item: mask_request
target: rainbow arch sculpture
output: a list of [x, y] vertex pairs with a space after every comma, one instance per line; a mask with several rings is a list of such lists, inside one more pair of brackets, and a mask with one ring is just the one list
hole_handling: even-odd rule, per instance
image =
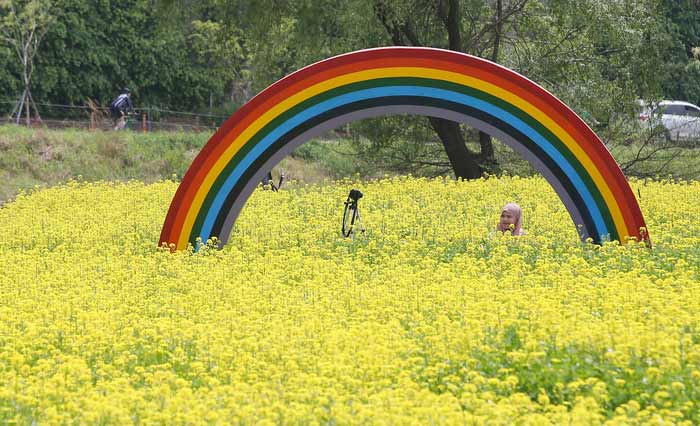
[[228, 240], [234, 223], [245, 202], [267, 172], [297, 147], [312, 138], [346, 123], [366, 118], [394, 114], [412, 114], [438, 117], [468, 124], [506, 143], [526, 159], [547, 179], [563, 202], [584, 240], [591, 237], [596, 243], [607, 239], [625, 242], [628, 236], [648, 241], [644, 220], [637, 201], [618, 165], [597, 135], [568, 107], [546, 90], [518, 73], [486, 60], [457, 52], [432, 48], [386, 47], [346, 53], [308, 66], [280, 80], [260, 93], [231, 116], [210, 139], [188, 169], [171, 203], [160, 237], [160, 243], [181, 251], [201, 237], [202, 241], [216, 236], [224, 245]]

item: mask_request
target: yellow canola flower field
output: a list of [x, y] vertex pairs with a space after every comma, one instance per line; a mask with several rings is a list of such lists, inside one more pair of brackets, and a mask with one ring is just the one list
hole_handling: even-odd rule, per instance
[[[596, 246], [579, 242], [575, 227], [559, 198], [543, 179], [514, 177], [462, 182], [404, 177], [368, 182], [341, 181], [317, 186], [292, 185], [279, 192], [256, 190], [236, 223], [230, 243], [223, 249], [171, 254], [154, 248], [177, 183], [72, 183], [23, 195], [0, 209], [0, 424], [247, 424], [336, 424], [583, 425], [700, 424], [700, 185], [696, 182], [632, 181], [655, 246], [650, 250], [640, 244]], [[366, 235], [348, 239], [339, 236], [343, 202], [353, 186], [365, 193], [359, 204]], [[514, 200], [523, 207], [527, 235], [519, 239], [493, 233], [501, 205]]]

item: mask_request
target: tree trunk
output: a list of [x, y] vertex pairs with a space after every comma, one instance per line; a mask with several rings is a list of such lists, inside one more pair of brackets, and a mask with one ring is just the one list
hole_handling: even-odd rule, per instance
[[28, 85], [25, 85], [25, 102], [26, 122], [26, 126], [29, 127], [31, 126], [30, 111], [30, 104], [29, 106], [30, 100], [29, 93], [29, 89]]
[[[25, 100], [26, 126], [30, 127], [31, 124], [30, 119], [30, 111], [29, 80], [29, 60], [30, 60], [28, 51], [29, 47], [28, 43], [23, 46], [22, 54], [23, 74], [23, 80], [25, 88]], [[30, 36], [31, 39], [31, 33]]]
[[[429, 117], [431, 125], [439, 137], [442, 143], [451, 165], [456, 178], [469, 179], [476, 179], [482, 176], [482, 169], [478, 162], [478, 156], [467, 148], [462, 132], [458, 123], [434, 117]], [[386, 2], [382, 0], [376, 0], [374, 6], [375, 14], [391, 38], [394, 45], [404, 45], [423, 46], [409, 18], [404, 22], [399, 22], [391, 19]], [[459, 0], [447, 0], [446, 3], [439, 2], [437, 6], [437, 12], [448, 32], [449, 49], [455, 51], [463, 51], [460, 24], [461, 18]]]
[[467, 149], [466, 145], [458, 123], [434, 117], [430, 117], [430, 123], [440, 138], [451, 164], [456, 178], [469, 179], [476, 179], [481, 177], [482, 171], [480, 166], [475, 160], [474, 154]]
[[22, 110], [24, 106], [24, 102], [26, 97], [26, 92], [27, 91], [23, 92], [20, 98], [17, 103], [16, 110], [12, 110], [14, 115], [16, 111], [16, 115], [15, 120], [17, 125], [19, 125], [21, 120]]
[[[497, 0], [496, 5], [496, 23], [494, 27], [494, 38], [492, 55], [490, 59], [494, 62], [497, 62], [500, 48], [501, 36], [503, 24], [503, 7], [502, 0]], [[483, 132], [479, 131], [480, 153], [482, 164], [492, 165], [496, 163], [492, 141], [490, 135]]]
[[490, 164], [494, 164], [495, 162], [494, 150], [491, 137], [489, 134], [479, 131], [480, 152], [481, 156], [482, 163]]
[[41, 122], [41, 118], [36, 104], [35, 101], [34, 101], [30, 91], [28, 91], [29, 99], [31, 102], [32, 107], [34, 111], [35, 123], [39, 123]]

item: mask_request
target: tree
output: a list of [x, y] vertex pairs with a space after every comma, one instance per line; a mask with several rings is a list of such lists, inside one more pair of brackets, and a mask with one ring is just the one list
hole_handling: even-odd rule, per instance
[[[476, 55], [498, 62], [504, 32], [509, 32], [514, 20], [524, 9], [529, 0], [498, 0], [491, 2], [467, 2], [467, 8], [462, 7], [459, 0], [441, 0], [432, 3], [424, 2], [413, 2], [413, 7], [405, 8], [406, 4], [394, 3], [384, 0], [375, 0], [374, 5], [376, 16], [391, 38], [394, 45], [429, 46], [437, 44], [450, 50]], [[483, 132], [479, 132], [480, 153], [476, 154], [467, 147], [462, 129], [458, 123], [438, 118], [431, 117], [429, 121], [442, 143], [456, 177], [461, 178], [479, 178], [486, 167], [495, 163], [494, 151], [490, 136]], [[470, 9], [477, 13], [470, 14]]]
[[[151, 106], [174, 110], [196, 112], [206, 110], [212, 104], [216, 109], [230, 102], [231, 87], [240, 79], [241, 48], [237, 46], [239, 34], [233, 28], [210, 21], [209, 13], [202, 8], [188, 15], [186, 21], [163, 24], [158, 10], [153, 7], [153, 0], [125, 0], [118, 2], [106, 0], [60, 0], [61, 7], [52, 9], [53, 20], [41, 43], [41, 52], [35, 60], [31, 94], [35, 98], [62, 105], [81, 106], [91, 99], [105, 105], [124, 87], [130, 88], [137, 107]], [[0, 89], [13, 88], [21, 77], [19, 66], [2, 61], [9, 51], [3, 44], [0, 48]], [[84, 114], [83, 110], [72, 108], [55, 110], [54, 114], [69, 115]], [[39, 110], [44, 114], [44, 107], [39, 104]]]
[[[239, 76], [243, 53], [240, 43], [240, 35], [236, 32], [225, 30], [220, 23], [208, 20], [204, 21], [196, 19], [191, 22], [192, 28], [188, 37], [188, 44], [193, 64], [207, 70], [210, 90], [209, 95], [209, 105], [210, 113], [213, 106], [213, 93], [221, 94], [227, 87], [231, 87]], [[235, 101], [232, 93], [230, 101]]]
[[700, 78], [700, 3], [696, 0], [664, 0], [666, 14], [671, 24], [671, 34], [674, 39], [673, 47], [669, 48], [666, 57], [666, 65], [664, 69], [665, 78], [663, 84], [665, 98], [689, 101], [696, 104], [700, 104], [700, 86], [698, 82]]
[[0, 40], [10, 45], [15, 51], [22, 67], [22, 79], [24, 91], [15, 109], [17, 113], [17, 122], [19, 123], [24, 105], [27, 127], [31, 124], [30, 111], [30, 104], [32, 105], [36, 116], [39, 117], [38, 111], [31, 94], [31, 81], [34, 69], [34, 62], [39, 50], [40, 43], [53, 20], [50, 11], [50, 4], [44, 0], [30, 0], [26, 1], [2, 0], [0, 4]]
[[[333, 55], [363, 48], [392, 45], [430, 46], [464, 52], [498, 62], [529, 77], [551, 91], [574, 109], [591, 125], [602, 128], [621, 110], [631, 111], [634, 98], [659, 96], [661, 76], [658, 71], [663, 64], [661, 52], [669, 47], [659, 0], [352, 0], [270, 0], [227, 2], [211, 0], [204, 3], [213, 8], [229, 7], [237, 23], [244, 22], [245, 46], [249, 55], [248, 65], [255, 76], [254, 86], [260, 89], [298, 68]], [[412, 139], [415, 149], [404, 151], [400, 157], [415, 164], [447, 165], [457, 177], [474, 178], [496, 166], [491, 138], [457, 123], [431, 118], [390, 117], [353, 124], [352, 129], [371, 136], [373, 145], [386, 145], [398, 134]], [[424, 148], [426, 125], [431, 128], [445, 155], [438, 158], [418, 158], [427, 155], [434, 155], [434, 150]]]

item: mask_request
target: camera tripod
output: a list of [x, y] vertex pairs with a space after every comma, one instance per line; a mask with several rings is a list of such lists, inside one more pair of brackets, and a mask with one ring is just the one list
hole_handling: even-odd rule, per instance
[[362, 193], [357, 190], [351, 190], [350, 194], [344, 204], [345, 205], [344, 210], [341, 233], [342, 233], [343, 237], [349, 237], [353, 240], [356, 231], [355, 228], [356, 224], [360, 231], [364, 235], [365, 229], [362, 223], [358, 206], [358, 200], [362, 197]]

